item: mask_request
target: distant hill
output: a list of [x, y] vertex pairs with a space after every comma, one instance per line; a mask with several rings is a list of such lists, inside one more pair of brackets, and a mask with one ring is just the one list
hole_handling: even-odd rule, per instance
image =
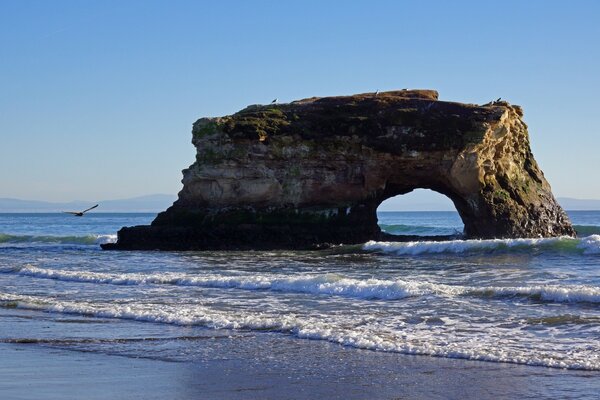
[[564, 197], [560, 197], [556, 199], [562, 207], [566, 210], [571, 210], [575, 211], [580, 210], [600, 210], [600, 200], [594, 199], [577, 199]]
[[9, 198], [0, 198], [0, 213], [31, 212], [55, 212], [83, 210], [95, 204], [101, 205], [93, 212], [157, 212], [165, 210], [176, 200], [177, 196], [168, 194], [154, 194], [124, 199], [92, 201], [50, 202]]
[[[101, 204], [94, 212], [159, 212], [165, 210], [176, 200], [177, 196], [168, 194], [154, 194], [123, 199], [93, 201], [50, 202], [9, 198], [0, 198], [0, 213], [27, 212], [56, 212], [82, 210], [96, 204]], [[442, 195], [428, 191], [416, 191], [416, 195], [408, 196], [398, 196], [385, 202], [379, 207], [379, 211], [455, 211], [454, 206], [449, 199]], [[578, 199], [563, 197], [558, 197], [558, 201], [565, 210], [600, 210], [600, 200], [590, 199]]]

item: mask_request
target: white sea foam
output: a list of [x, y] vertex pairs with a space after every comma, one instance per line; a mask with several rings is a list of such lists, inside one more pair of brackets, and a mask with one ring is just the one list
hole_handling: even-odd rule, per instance
[[577, 303], [581, 302], [588, 303], [600, 303], [600, 287], [584, 285], [566, 285], [562, 286], [552, 285], [539, 285], [535, 286], [513, 287], [494, 287], [472, 288], [463, 293], [471, 295], [500, 298], [505, 297], [527, 297], [540, 301], [564, 303]]
[[267, 290], [277, 292], [340, 296], [361, 299], [396, 300], [412, 297], [428, 295], [449, 296], [472, 296], [497, 298], [526, 297], [538, 301], [569, 303], [583, 302], [592, 303], [600, 303], [600, 287], [584, 285], [539, 285], [516, 287], [489, 286], [485, 287], [450, 285], [430, 282], [399, 279], [363, 279], [349, 278], [336, 274], [315, 275], [303, 274], [284, 278], [266, 274], [240, 275], [233, 276], [212, 274], [200, 275], [181, 273], [126, 273], [118, 274], [76, 270], [62, 270], [42, 268], [28, 265], [20, 268], [0, 271], [6, 273], [13, 273], [38, 278], [77, 282], [122, 285], [142, 285], [147, 284], [189, 286], [249, 290]]
[[582, 238], [578, 244], [578, 248], [583, 249], [584, 254], [600, 254], [600, 235], [596, 234], [586, 237]]
[[94, 243], [97, 244], [115, 243], [117, 240], [117, 235], [115, 234], [108, 234], [104, 235], [92, 235], [96, 237]]
[[525, 249], [537, 247], [541, 247], [547, 250], [574, 251], [586, 254], [600, 254], [600, 235], [592, 235], [587, 237], [579, 239], [568, 237], [546, 238], [489, 239], [490, 240], [467, 240], [433, 241], [389, 242], [369, 241], [363, 245], [363, 250], [370, 251], [376, 251], [399, 255], [412, 255], [446, 253], [460, 253], [517, 249]]
[[0, 244], [62, 244], [85, 245], [95, 245], [107, 243], [115, 243], [117, 239], [117, 234], [94, 234], [78, 236], [74, 235], [65, 236], [51, 235], [24, 235], [6, 234], [0, 233]]
[[[517, 328], [510, 330], [499, 330], [484, 326], [488, 331], [481, 334], [477, 340], [464, 340], [451, 324], [447, 327], [406, 327], [394, 330], [380, 324], [377, 318], [337, 315], [314, 317], [304, 315], [240, 311], [222, 311], [195, 304], [160, 305], [156, 304], [134, 303], [121, 304], [117, 302], [99, 304], [81, 301], [67, 301], [51, 298], [0, 293], [0, 303], [6, 306], [34, 310], [151, 322], [184, 325], [195, 325], [218, 329], [240, 329], [281, 331], [301, 338], [325, 340], [343, 345], [372, 350], [465, 359], [524, 364], [560, 368], [600, 370], [600, 357], [597, 351], [598, 339], [590, 338], [585, 346], [580, 346], [575, 343], [560, 341], [543, 343]], [[522, 346], [523, 340], [534, 340], [526, 346]], [[517, 345], [512, 345], [511, 336]], [[570, 349], [567, 355], [564, 348]]]
[[[325, 295], [334, 295], [357, 298], [394, 300], [412, 296], [416, 296], [434, 292], [436, 286], [442, 287], [448, 285], [436, 285], [398, 280], [393, 281], [374, 279], [361, 280], [342, 277], [336, 274], [312, 275], [307, 274], [282, 278], [263, 274], [229, 276], [212, 274], [208, 275], [196, 275], [180, 273], [157, 273], [153, 274], [135, 273], [115, 274], [76, 270], [61, 270], [42, 268], [28, 265], [21, 268], [8, 270], [4, 272], [16, 272], [21, 275], [55, 280], [120, 285], [163, 284], [183, 286], [194, 286], [210, 288], [227, 288], [247, 290], [269, 290], [277, 292], [302, 293]], [[451, 285], [445, 291], [451, 291]]]

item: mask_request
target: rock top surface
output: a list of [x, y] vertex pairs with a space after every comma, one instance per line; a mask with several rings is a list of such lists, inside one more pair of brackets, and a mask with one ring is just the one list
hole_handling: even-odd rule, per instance
[[200, 119], [193, 124], [192, 141], [197, 150], [196, 161], [183, 172], [183, 187], [176, 202], [147, 226], [123, 228], [119, 231], [117, 243], [103, 247], [123, 249], [295, 249], [314, 248], [343, 243], [359, 243], [382, 237], [377, 221], [376, 210], [382, 201], [418, 188], [432, 189], [452, 199], [464, 223], [466, 238], [548, 237], [575, 234], [567, 216], [555, 200], [550, 187], [531, 152], [528, 133], [521, 108], [503, 101], [479, 105], [440, 101], [434, 90], [403, 90], [388, 92], [305, 99], [286, 104], [252, 105], [230, 116]]

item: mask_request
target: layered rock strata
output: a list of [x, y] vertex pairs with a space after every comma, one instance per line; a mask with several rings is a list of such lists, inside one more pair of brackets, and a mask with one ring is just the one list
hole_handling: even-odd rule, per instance
[[381, 238], [375, 209], [386, 199], [420, 188], [438, 191], [452, 200], [464, 223], [466, 238], [546, 237], [575, 234], [567, 217], [552, 195], [551, 189], [531, 152], [528, 133], [521, 108], [503, 101], [480, 105], [439, 101], [437, 92], [429, 90], [404, 90], [339, 97], [311, 98], [284, 104], [250, 106], [230, 116], [199, 119], [193, 126], [193, 143], [197, 150], [196, 161], [183, 172], [183, 187], [176, 202], [147, 226], [126, 227], [119, 231], [117, 243], [103, 247], [122, 249], [204, 250], [209, 249], [307, 249], [342, 243], [351, 244]]

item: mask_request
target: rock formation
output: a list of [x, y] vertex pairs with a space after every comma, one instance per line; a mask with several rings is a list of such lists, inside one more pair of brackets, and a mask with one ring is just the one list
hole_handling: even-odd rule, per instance
[[250, 106], [231, 116], [199, 119], [193, 126], [193, 143], [197, 150], [196, 161], [183, 172], [183, 187], [176, 202], [147, 226], [123, 228], [119, 231], [117, 243], [103, 247], [123, 249], [232, 249], [313, 248], [342, 243], [359, 243], [381, 237], [375, 209], [386, 199], [420, 188], [431, 189], [447, 196], [452, 200], [464, 223], [466, 238], [546, 237], [575, 234], [567, 216], [554, 199], [549, 185], [531, 153], [527, 129], [521, 107], [502, 101], [479, 106], [438, 100], [437, 92], [429, 90], [404, 90], [339, 97], [311, 98], [290, 103]]

